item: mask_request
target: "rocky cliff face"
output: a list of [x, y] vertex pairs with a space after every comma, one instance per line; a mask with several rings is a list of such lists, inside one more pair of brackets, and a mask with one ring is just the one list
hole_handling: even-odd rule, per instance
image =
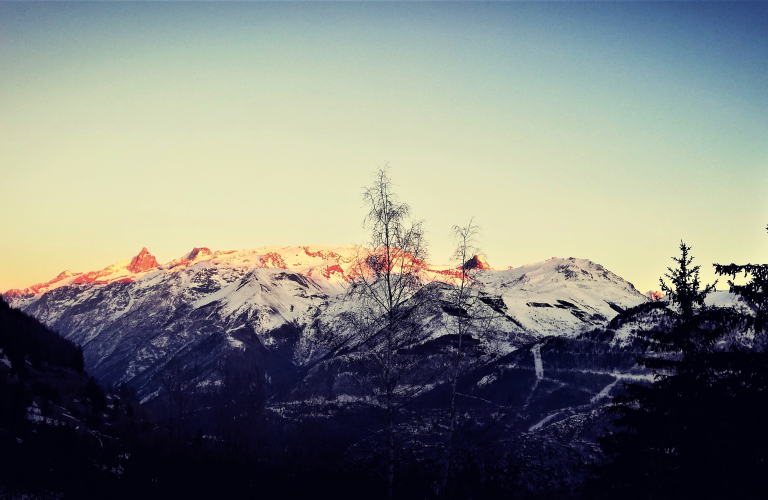
[[135, 256], [127, 267], [127, 270], [132, 273], [139, 273], [159, 266], [159, 265], [155, 257], [151, 255], [145, 247]]
[[492, 270], [491, 266], [488, 264], [487, 260], [482, 257], [483, 256], [475, 255], [464, 263], [464, 268], [468, 270], [480, 269], [481, 270]]

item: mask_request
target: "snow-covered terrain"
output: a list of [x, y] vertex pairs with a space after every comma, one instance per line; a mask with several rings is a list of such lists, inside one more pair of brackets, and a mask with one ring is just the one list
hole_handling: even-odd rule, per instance
[[[182, 257], [161, 265], [145, 248], [134, 257], [97, 271], [82, 273], [63, 272], [51, 281], [20, 290], [9, 290], [2, 297], [14, 307], [22, 309], [71, 340], [83, 346], [88, 370], [106, 383], [126, 383], [135, 387], [143, 396], [156, 391], [158, 375], [170, 357], [197, 359], [212, 367], [219, 357], [234, 349], [254, 351], [270, 374], [294, 378], [302, 367], [310, 367], [329, 352], [317, 339], [330, 329], [341, 328], [337, 318], [353, 305], [345, 297], [348, 281], [354, 276], [356, 247], [302, 246], [298, 247], [269, 247], [238, 251], [214, 251], [197, 247]], [[553, 259], [513, 269], [493, 270], [484, 259], [474, 257], [485, 305], [498, 312], [501, 352], [510, 352], [523, 343], [548, 336], [571, 336], [603, 324], [622, 310], [649, 300], [626, 281], [597, 264], [581, 258]], [[446, 281], [457, 273], [453, 267], [427, 265], [425, 275], [429, 280]], [[433, 338], [443, 334], [443, 323], [448, 314], [438, 310], [428, 325]]]
[[601, 324], [625, 309], [647, 301], [646, 297], [635, 289], [633, 285], [599, 265], [588, 260], [572, 258], [554, 258], [538, 263], [526, 265], [513, 270], [491, 271], [482, 272], [478, 278], [485, 291], [502, 298], [510, 316], [514, 317], [526, 329], [542, 335], [563, 335], [583, 330], [584, 326]]

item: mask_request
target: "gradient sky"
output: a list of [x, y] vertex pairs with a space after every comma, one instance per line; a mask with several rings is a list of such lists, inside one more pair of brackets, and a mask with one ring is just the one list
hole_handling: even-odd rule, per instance
[[451, 253], [450, 228], [473, 217], [483, 228], [482, 246], [492, 266], [516, 266], [556, 256], [590, 258], [634, 283], [642, 291], [655, 289], [681, 239], [692, 246], [705, 280], [712, 281], [711, 262], [768, 262], [768, 4], [762, 3], [12, 3], [2, 2], [0, 12], [0, 291], [47, 281], [64, 269], [89, 272], [134, 255], [145, 245], [163, 263], [200, 246], [226, 250], [275, 245], [363, 243], [361, 192], [377, 165], [388, 161], [402, 199], [427, 223], [433, 263], [446, 263]]

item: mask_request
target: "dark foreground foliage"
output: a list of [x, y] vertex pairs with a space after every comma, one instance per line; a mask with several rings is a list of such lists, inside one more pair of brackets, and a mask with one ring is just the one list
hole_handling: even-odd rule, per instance
[[606, 459], [585, 487], [583, 496], [591, 498], [665, 499], [670, 498], [768, 498], [768, 434], [764, 431], [768, 416], [768, 353], [764, 352], [766, 329], [764, 313], [768, 290], [765, 285], [766, 266], [716, 266], [720, 274], [733, 275], [742, 271], [753, 280], [741, 287], [730, 283], [730, 289], [749, 309], [707, 307], [704, 300], [714, 286], [700, 287], [697, 266], [691, 266], [690, 248], [681, 243], [681, 257], [675, 259], [678, 266], [667, 275], [672, 284], [662, 283], [669, 299], [665, 313], [670, 322], [666, 328], [649, 332], [647, 355], [639, 357], [639, 363], [654, 370], [656, 382], [651, 385], [628, 384], [627, 394], [616, 398], [610, 410], [614, 414], [613, 429], [599, 440]]
[[[265, 415], [259, 386], [248, 392], [243, 377], [253, 378], [246, 364], [235, 361], [221, 370], [235, 392], [197, 396], [195, 416], [180, 424], [173, 411], [178, 406], [179, 396], [165, 398], [177, 406], [166, 409], [162, 403], [150, 409], [140, 404], [130, 390], [122, 387], [107, 391], [83, 371], [81, 349], [52, 332], [36, 320], [10, 307], [0, 298], [0, 357], [8, 362], [0, 364], [0, 498], [133, 499], [289, 498], [327, 496], [337, 498], [385, 498], [386, 482], [368, 468], [349, 462], [344, 453], [350, 445], [350, 430], [334, 422], [302, 418], [292, 423]], [[396, 490], [397, 498], [423, 498], [430, 495], [433, 479], [427, 470], [404, 463]], [[461, 481], [478, 493], [494, 490], [480, 461], [464, 466]], [[247, 421], [248, 430], [236, 424], [235, 416], [252, 409], [257, 408], [256, 417]], [[185, 389], [169, 377], [169, 391]], [[221, 402], [220, 396], [238, 401], [236, 408]], [[466, 487], [447, 497], [466, 498]]]

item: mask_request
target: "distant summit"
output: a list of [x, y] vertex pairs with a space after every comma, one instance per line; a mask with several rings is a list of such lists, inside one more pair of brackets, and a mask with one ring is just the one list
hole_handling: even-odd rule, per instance
[[154, 256], [150, 254], [146, 247], [143, 247], [139, 254], [135, 256], [127, 267], [128, 271], [135, 273], [142, 272], [154, 268], [159, 267], [159, 264]]
[[214, 255], [209, 248], [205, 247], [195, 247], [191, 252], [184, 257], [186, 260], [193, 261], [200, 257], [200, 258], [207, 257], [211, 257]]
[[660, 300], [665, 295], [658, 291], [648, 291], [644, 294], [649, 300], [654, 301]]
[[474, 256], [465, 262], [463, 266], [465, 270], [471, 270], [475, 269], [486, 270], [491, 270], [492, 268], [487, 261], [482, 257], [478, 255], [474, 255]]
[[[159, 267], [159, 264], [154, 256], [153, 257], [145, 247], [129, 261], [125, 260], [107, 267], [99, 271], [94, 271], [79, 275], [71, 284], [94, 283], [107, 283], [115, 281], [128, 282], [133, 281], [136, 274], [144, 273], [152, 269]], [[66, 284], [62, 280], [61, 285]]]

